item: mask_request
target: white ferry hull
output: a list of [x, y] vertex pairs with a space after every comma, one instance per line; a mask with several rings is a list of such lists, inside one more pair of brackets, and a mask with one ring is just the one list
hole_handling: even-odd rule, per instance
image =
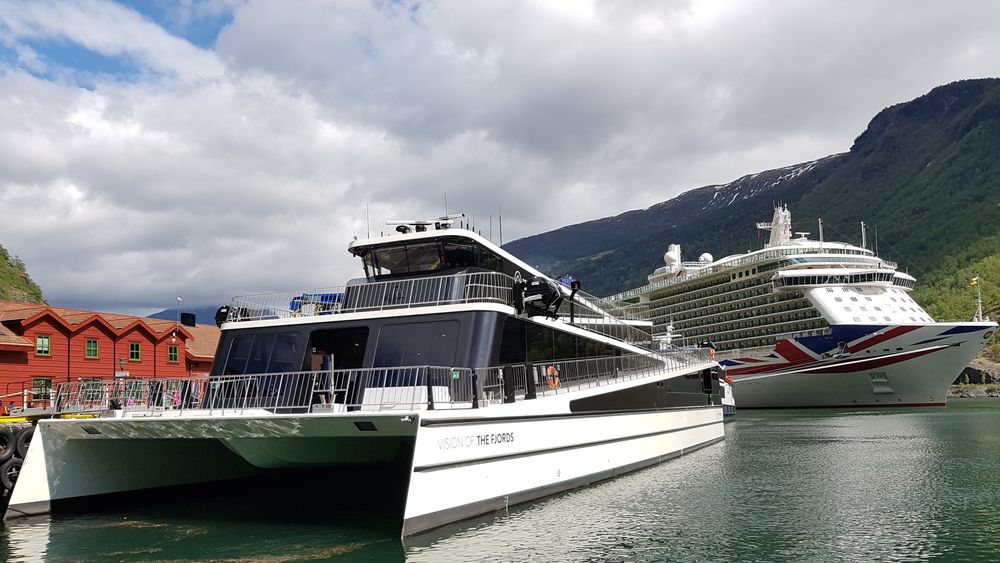
[[945, 405], [948, 387], [982, 349], [996, 328], [996, 323], [942, 323], [914, 326], [880, 327], [848, 343], [849, 353], [815, 353], [817, 346], [806, 339], [779, 342], [775, 354], [722, 361], [734, 382], [734, 394], [741, 408], [869, 407]]
[[422, 428], [417, 445], [404, 518], [403, 535], [407, 536], [448, 523], [581, 486], [673, 458], [724, 439], [722, 407], [696, 407], [668, 411], [613, 414], [586, 414], [561, 417], [536, 417], [502, 422], [434, 425]]
[[[409, 475], [402, 535], [410, 535], [445, 524], [604, 479], [671, 458], [723, 439], [723, 412], [720, 406], [678, 408], [651, 412], [535, 414], [521, 416], [453, 418], [471, 411], [431, 415], [426, 411], [223, 417], [196, 416], [40, 421], [4, 519], [50, 512], [55, 502], [94, 496], [265, 475], [271, 470], [330, 468], [403, 464], [401, 476]], [[489, 411], [512, 412], [495, 406]]]

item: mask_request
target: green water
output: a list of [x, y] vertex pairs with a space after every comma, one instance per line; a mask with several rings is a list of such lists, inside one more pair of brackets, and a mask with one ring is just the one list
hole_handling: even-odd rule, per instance
[[11, 561], [187, 561], [216, 560], [249, 562], [322, 561], [866, 561], [996, 561], [1000, 555], [1000, 400], [953, 400], [948, 407], [905, 410], [859, 411], [741, 411], [727, 429], [726, 441], [675, 460], [609, 481], [402, 541], [392, 513], [361, 502], [353, 511], [331, 502], [343, 487], [364, 488], [359, 484], [331, 483], [328, 490], [318, 491], [309, 511], [281, 515], [265, 494], [254, 498], [200, 499], [146, 505], [122, 514], [40, 517], [11, 522], [0, 533], [0, 555]]

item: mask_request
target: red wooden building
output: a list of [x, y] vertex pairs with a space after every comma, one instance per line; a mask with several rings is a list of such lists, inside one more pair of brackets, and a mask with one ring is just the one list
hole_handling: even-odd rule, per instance
[[186, 326], [171, 321], [42, 305], [0, 301], [0, 391], [4, 405], [22, 406], [26, 399], [36, 406], [46, 406], [55, 387], [62, 382], [115, 378], [117, 372], [128, 372], [128, 377], [150, 377], [165, 378], [207, 374], [211, 369], [215, 351], [219, 338], [219, 329], [213, 325]]

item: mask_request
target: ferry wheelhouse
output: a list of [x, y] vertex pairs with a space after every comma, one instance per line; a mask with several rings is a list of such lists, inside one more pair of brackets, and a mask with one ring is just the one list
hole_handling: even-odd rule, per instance
[[347, 250], [362, 260], [366, 275], [341, 287], [237, 297], [217, 315], [222, 331], [212, 375], [188, 380], [125, 380], [102, 384], [62, 384], [55, 398], [58, 413], [97, 412], [100, 418], [40, 421], [5, 517], [54, 511], [71, 501], [124, 492], [227, 479], [273, 475], [275, 484], [295, 479], [295, 470], [319, 471], [331, 483], [346, 470], [390, 467], [405, 496], [401, 525], [404, 536], [660, 462], [724, 439], [718, 365], [706, 349], [653, 351], [649, 321], [573, 287], [562, 286], [475, 233], [452, 227], [454, 216], [434, 220], [402, 222], [394, 235], [353, 241]]
[[821, 224], [820, 240], [809, 239], [806, 232], [792, 238], [790, 213], [786, 207], [776, 207], [772, 222], [756, 224], [759, 229], [771, 231], [769, 241], [762, 249], [717, 260], [704, 253], [697, 262], [682, 262], [679, 245], [669, 245], [664, 265], [649, 276], [647, 285], [611, 297], [616, 302], [648, 307], [656, 339], [676, 329], [691, 341], [712, 341], [734, 385], [734, 394], [741, 407], [768, 407], [944, 405], [948, 386], [983, 347], [994, 332], [997, 323], [977, 318], [977, 322], [936, 322], [910, 295], [916, 279], [897, 269], [897, 264], [880, 258], [865, 246], [823, 240]]

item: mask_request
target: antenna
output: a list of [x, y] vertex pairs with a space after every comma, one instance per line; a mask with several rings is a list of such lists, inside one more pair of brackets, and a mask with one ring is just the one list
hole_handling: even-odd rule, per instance
[[498, 212], [499, 234], [499, 246], [503, 246], [502, 225], [502, 218], [501, 203], [498, 199]]
[[445, 212], [444, 215], [447, 216], [449, 215], [448, 212], [447, 196], [447, 192], [444, 192], [444, 208]]
[[370, 231], [370, 215], [369, 202], [366, 202], [366, 220], [367, 238], [371, 238]]
[[874, 234], [874, 253], [877, 257], [878, 255], [878, 243], [877, 228], [877, 224], [875, 224], [874, 226], [873, 224]]
[[489, 239], [491, 243], [492, 241], [492, 234], [493, 236], [492, 229], [493, 223], [492, 218], [492, 214], [490, 214], [489, 217]]
[[820, 246], [822, 249], [822, 245], [824, 241], [823, 224], [822, 219], [820, 218], [818, 219], [819, 231], [819, 238]]
[[862, 220], [861, 225], [861, 246], [862, 248], [866, 248], [866, 235], [865, 224]]

